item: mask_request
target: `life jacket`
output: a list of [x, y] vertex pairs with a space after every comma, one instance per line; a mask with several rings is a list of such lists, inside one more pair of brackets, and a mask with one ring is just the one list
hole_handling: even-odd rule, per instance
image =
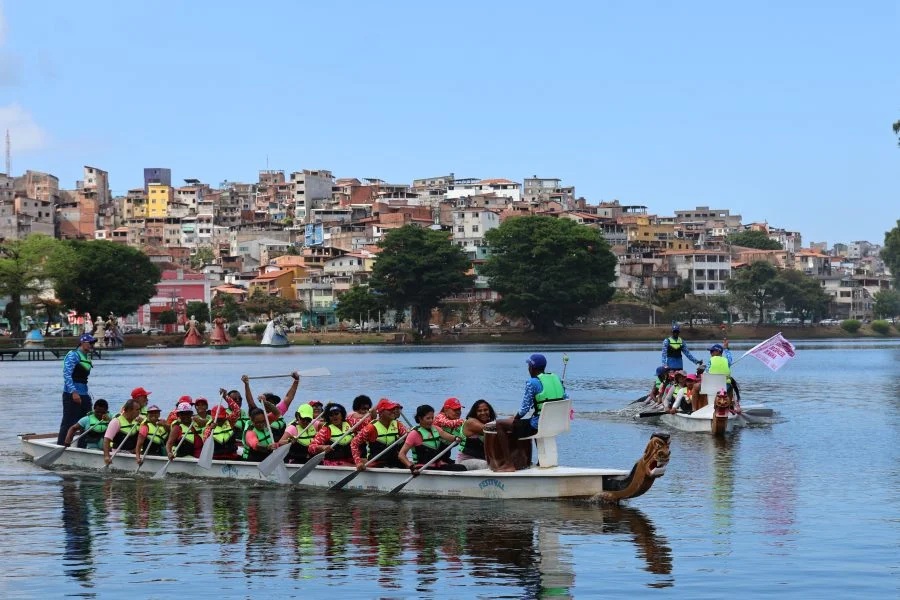
[[[368, 452], [367, 457], [370, 459], [382, 452], [399, 438], [399, 432], [397, 420], [392, 421], [386, 428], [379, 419], [370, 424], [374, 427], [377, 434], [376, 440], [368, 443]], [[387, 465], [403, 467], [397, 458], [389, 454], [383, 457], [379, 462]]]
[[85, 354], [79, 348], [70, 352], [75, 352], [79, 360], [76, 364], [73, 370], [72, 377], [73, 382], [78, 383], [87, 384], [92, 367], [92, 361], [90, 355]]
[[235, 429], [230, 422], [226, 421], [222, 424], [216, 424], [213, 428], [211, 432], [213, 439], [213, 455], [221, 455], [234, 454], [237, 449], [237, 442]]
[[85, 434], [80, 438], [77, 444], [78, 448], [86, 448], [88, 443], [97, 446], [104, 436], [110, 422], [99, 419], [92, 411], [88, 413], [89, 421]]
[[178, 426], [181, 430], [181, 434], [184, 440], [178, 439], [180, 440], [174, 444], [176, 445], [180, 444], [176, 456], [188, 456], [194, 454], [195, 446], [198, 436], [195, 432], [193, 425], [185, 425], [179, 421], [172, 426]]
[[119, 432], [115, 435], [112, 441], [112, 445], [113, 449], [119, 448], [119, 444], [122, 444], [121, 450], [128, 451], [133, 451], [136, 447], [138, 427], [137, 420], [133, 421], [128, 421], [121, 415], [116, 416], [120, 426]]
[[682, 347], [684, 343], [682, 338], [675, 338], [669, 337], [668, 340], [669, 343], [667, 347], [667, 358], [682, 358]]
[[243, 458], [248, 461], [259, 462], [266, 458], [270, 453], [252, 449], [247, 440], [247, 435], [251, 430], [256, 434], [258, 442], [258, 446], [265, 447], [272, 445], [274, 439], [269, 435], [268, 428], [264, 431], [260, 431], [254, 425], [250, 429], [244, 432], [242, 443], [243, 449]]
[[315, 436], [316, 430], [312, 427], [305, 428], [296, 420], [291, 423], [298, 430], [298, 437], [292, 441], [291, 447], [286, 458], [293, 464], [303, 464], [309, 459], [308, 450], [309, 446]]
[[730, 367], [727, 359], [723, 356], [711, 356], [709, 360], [709, 366], [707, 373], [711, 374], [726, 375], [726, 381], [730, 381]]
[[[346, 432], [350, 430], [350, 426], [345, 420], [340, 427], [330, 424], [328, 426], [331, 436], [330, 444], [332, 445], [332, 450], [325, 455], [328, 460], [343, 460], [352, 458], [350, 447], [350, 442], [353, 440], [351, 435], [344, 436]], [[344, 435], [343, 439], [339, 441], [338, 440]]]
[[562, 383], [558, 376], [552, 373], [540, 373], [536, 378], [542, 383], [543, 390], [535, 396], [535, 402], [534, 417], [539, 416], [543, 405], [546, 402], [555, 401], [564, 399], [565, 393]]
[[235, 421], [234, 426], [237, 435], [242, 439], [245, 431], [251, 428], [251, 422], [248, 416], [246, 411], [240, 410], [240, 415]]
[[[443, 430], [453, 436], [458, 438], [463, 439], [462, 429], [464, 424], [460, 424], [459, 426], [455, 427], [450, 427], [448, 426], [442, 427]], [[441, 438], [440, 441], [442, 451], [444, 449], [452, 443]]]
[[282, 416], [279, 416], [279, 418], [270, 422], [270, 426], [272, 430], [273, 436], [276, 440], [281, 438], [287, 426], [286, 422]]
[[460, 453], [467, 455], [469, 457], [486, 460], [484, 444], [484, 435], [478, 436], [465, 437], [459, 446], [460, 450]]
[[420, 426], [416, 426], [415, 430], [419, 432], [423, 440], [422, 444], [412, 449], [413, 457], [413, 462], [417, 464], [425, 464], [437, 456], [441, 450], [441, 439], [436, 429], [426, 429]]
[[166, 441], [168, 437], [168, 430], [160, 423], [155, 424], [147, 422], [146, 424], [148, 432], [146, 439], [146, 446], [143, 453], [150, 455], [161, 455]]

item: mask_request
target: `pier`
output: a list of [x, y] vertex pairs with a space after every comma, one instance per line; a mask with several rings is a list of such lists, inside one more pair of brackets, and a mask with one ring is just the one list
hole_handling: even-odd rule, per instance
[[[0, 348], [0, 361], [4, 361], [8, 358], [15, 361], [21, 353], [23, 359], [28, 361], [47, 360], [56, 360], [65, 356], [72, 348], [62, 347], [46, 347], [42, 348], [28, 347], [15, 347], [13, 348]], [[102, 359], [102, 349], [95, 348], [92, 352], [92, 358]]]

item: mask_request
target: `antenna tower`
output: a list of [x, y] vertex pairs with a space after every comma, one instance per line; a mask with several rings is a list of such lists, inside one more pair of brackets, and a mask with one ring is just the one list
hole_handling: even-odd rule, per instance
[[5, 159], [6, 172], [7, 176], [12, 177], [11, 168], [11, 149], [10, 134], [8, 128], [6, 131]]

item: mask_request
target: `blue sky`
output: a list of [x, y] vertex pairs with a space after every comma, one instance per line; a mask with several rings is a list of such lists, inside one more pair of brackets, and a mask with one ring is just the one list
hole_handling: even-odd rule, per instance
[[731, 209], [745, 219], [802, 232], [804, 241], [880, 241], [900, 216], [897, 197], [900, 150], [889, 128], [900, 116], [897, 33], [900, 22], [900, 2], [842, 2], [458, 2], [140, 1], [77, 2], [6, 0], [0, 6], [0, 127], [12, 129], [14, 175], [28, 168], [56, 173], [64, 187], [73, 187], [85, 163], [108, 170], [116, 193], [142, 185], [142, 167], [170, 167], [178, 181], [192, 176], [209, 182], [254, 181], [259, 169], [328, 168], [338, 177], [376, 177], [395, 183], [453, 172], [458, 177], [559, 177], [592, 203], [615, 199], [663, 214], [700, 205]]

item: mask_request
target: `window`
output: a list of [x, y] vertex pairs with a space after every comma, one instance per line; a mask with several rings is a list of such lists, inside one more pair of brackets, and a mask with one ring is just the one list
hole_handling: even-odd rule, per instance
[[696, 290], [700, 291], [705, 289], [705, 284], [703, 283], [696, 283]]
[[472, 226], [472, 232], [474, 233], [479, 232], [479, 225], [475, 224], [473, 225]]
[[460, 233], [464, 233], [465, 231], [465, 229], [463, 225], [458, 225], [457, 228], [457, 232]]

